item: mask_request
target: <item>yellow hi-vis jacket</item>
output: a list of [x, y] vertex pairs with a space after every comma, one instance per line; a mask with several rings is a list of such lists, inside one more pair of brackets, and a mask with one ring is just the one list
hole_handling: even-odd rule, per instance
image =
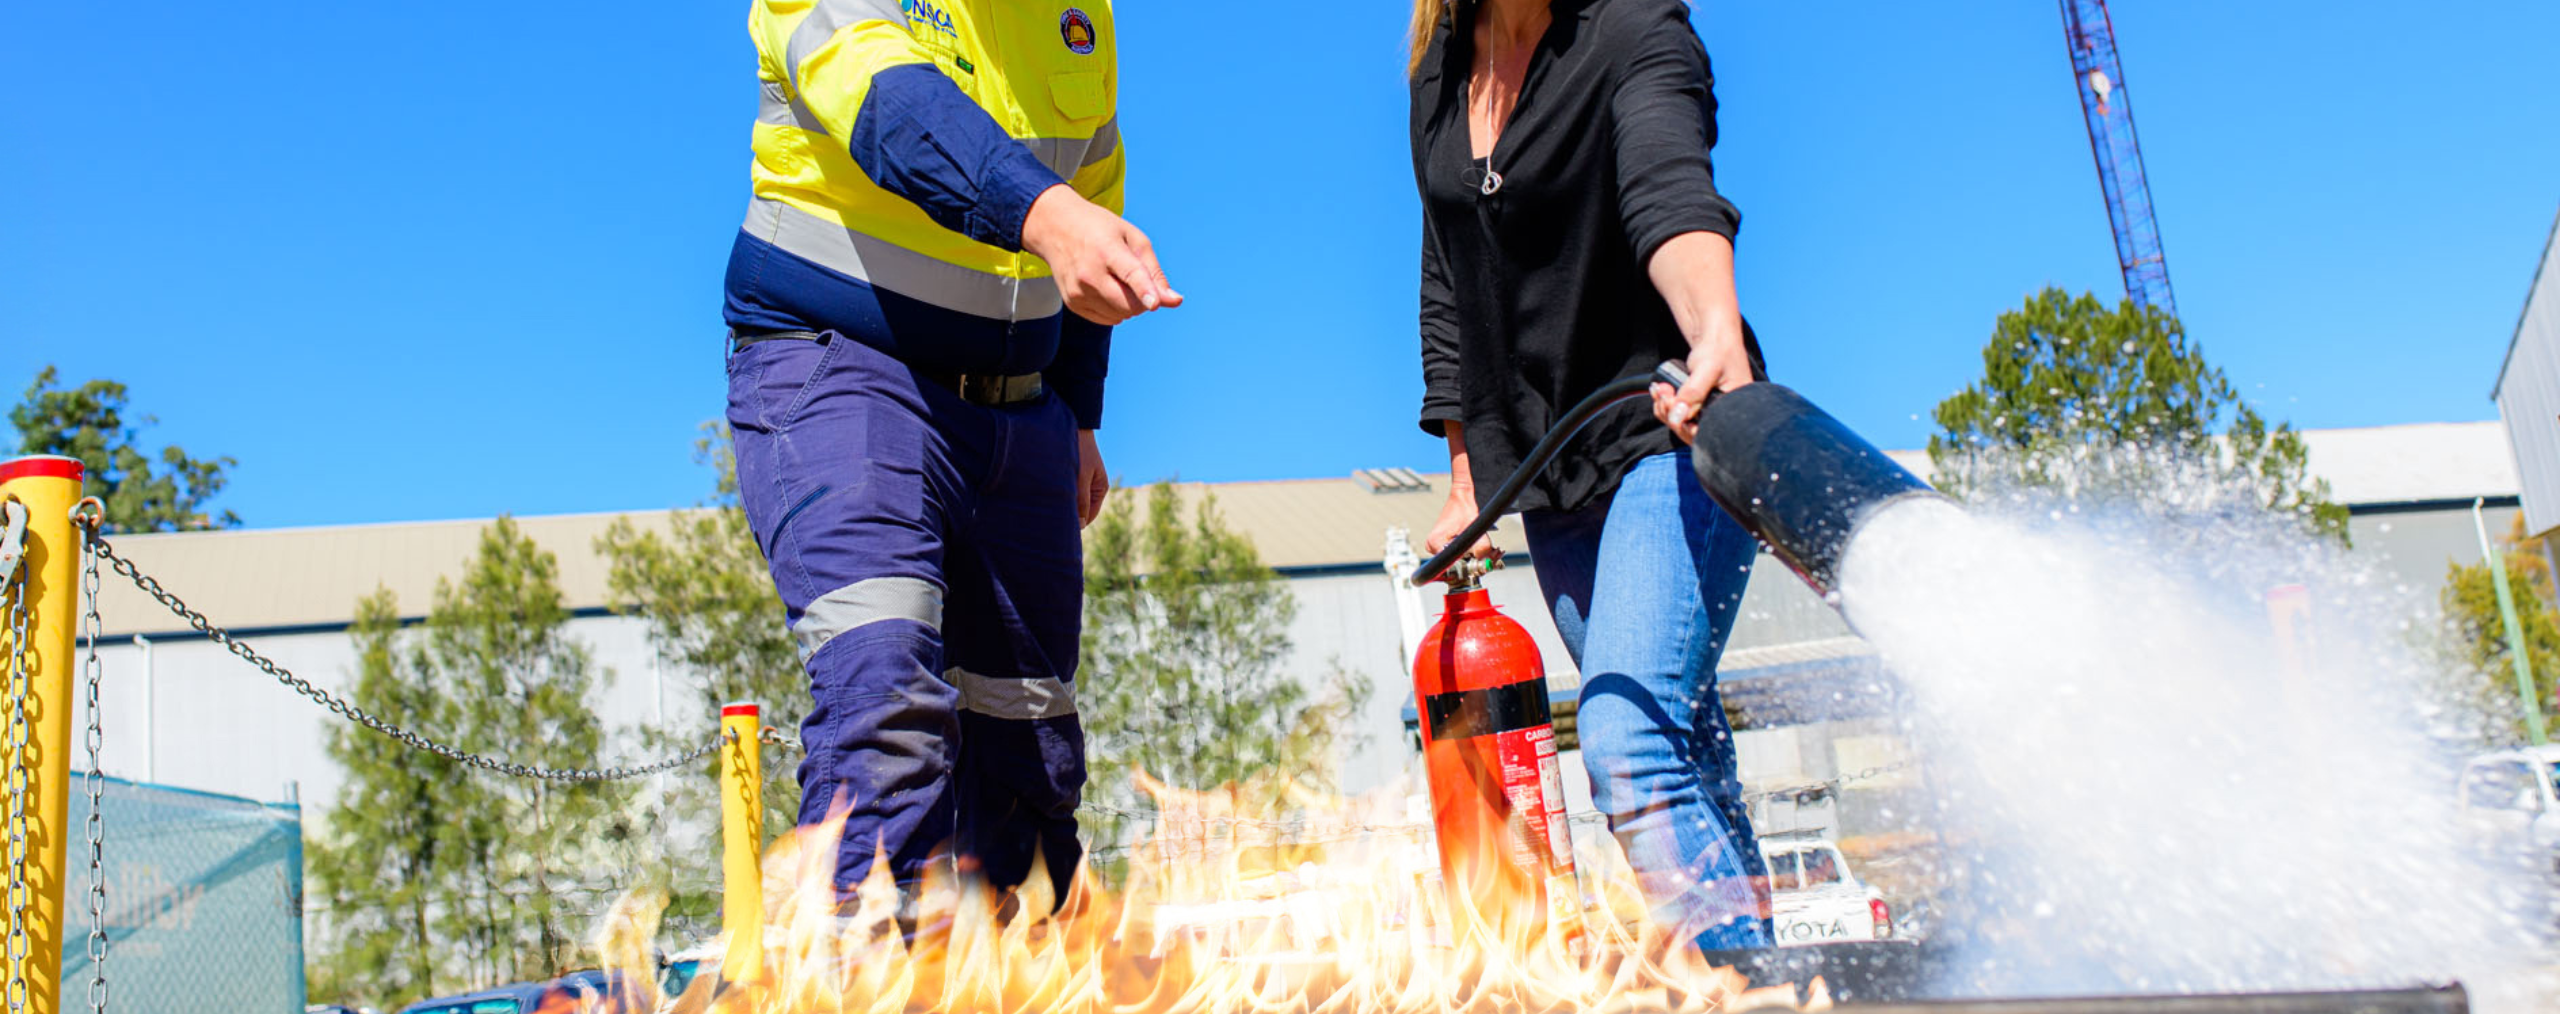
[[754, 0], [748, 24], [757, 48], [761, 101], [753, 136], [752, 200], [730, 261], [726, 315], [734, 331], [836, 330], [923, 367], [971, 372], [1043, 372], [1089, 426], [1095, 421], [1108, 332], [1066, 312], [1046, 262], [1020, 250], [1022, 221], [1039, 193], [1061, 182], [1116, 213], [1123, 209], [1124, 158], [1116, 119], [1116, 26], [1108, 0]]

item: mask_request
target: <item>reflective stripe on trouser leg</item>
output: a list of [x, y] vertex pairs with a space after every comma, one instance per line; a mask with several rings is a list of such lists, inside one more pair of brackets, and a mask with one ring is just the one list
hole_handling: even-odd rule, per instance
[[946, 517], [966, 497], [959, 459], [981, 457], [989, 434], [968, 432], [965, 412], [938, 426], [947, 409], [903, 367], [857, 342], [761, 342], [739, 349], [731, 358], [728, 420], [735, 436], [742, 505], [785, 605], [811, 682], [804, 722], [800, 822], [813, 824], [846, 805], [839, 883], [857, 882], [884, 853], [895, 876], [912, 880], [953, 832], [951, 786], [960, 740], [957, 692], [944, 680], [942, 563], [947, 553]]
[[1075, 814], [1085, 780], [1083, 738], [1073, 694], [1081, 622], [1082, 556], [1074, 490], [1077, 457], [1075, 422], [1064, 404], [1054, 397], [995, 414], [1005, 421], [993, 468], [981, 481], [968, 522], [946, 562], [949, 583], [947, 670], [962, 699], [965, 742], [958, 775], [960, 847], [994, 884], [1018, 884], [1032, 873], [1035, 859], [1044, 863], [1061, 898], [1081, 857]]

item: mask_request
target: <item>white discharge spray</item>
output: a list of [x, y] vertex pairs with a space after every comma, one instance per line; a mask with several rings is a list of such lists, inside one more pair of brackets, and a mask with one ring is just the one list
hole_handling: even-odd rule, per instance
[[1894, 503], [1866, 521], [1843, 558], [1839, 599], [1853, 627], [1876, 646], [1909, 692], [1910, 732], [1930, 766], [1952, 900], [1937, 936], [1965, 951], [1951, 992], [2006, 995], [2346, 988], [2466, 980], [2482, 1010], [2497, 1009], [2494, 985], [2545, 946], [2552, 918], [2535, 873], [2481, 860], [2455, 808], [2456, 715], [2430, 703], [2431, 669], [2417, 641], [2433, 606], [2277, 517], [2096, 517], [2053, 501], [1975, 514], [1927, 497]]

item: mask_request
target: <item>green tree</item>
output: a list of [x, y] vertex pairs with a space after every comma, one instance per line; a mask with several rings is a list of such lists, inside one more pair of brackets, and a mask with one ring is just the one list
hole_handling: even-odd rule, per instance
[[86, 470], [83, 493], [103, 499], [109, 532], [147, 532], [236, 527], [241, 522], [233, 512], [208, 513], [204, 505], [227, 485], [227, 471], [238, 463], [228, 455], [198, 460], [175, 445], [164, 446], [155, 454], [143, 449], [139, 431], [158, 422], [150, 415], [130, 416], [127, 407], [128, 390], [122, 383], [97, 378], [75, 388], [57, 388], [57, 369], [46, 365], [8, 415], [17, 433], [17, 453], [62, 455], [82, 460]]
[[[586, 647], [565, 635], [571, 615], [557, 583], [557, 560], [503, 516], [484, 531], [477, 553], [458, 583], [439, 581], [417, 664], [436, 673], [460, 712], [458, 744], [469, 751], [551, 768], [598, 767], [603, 729], [587, 698], [600, 675]], [[599, 869], [597, 848], [622, 838], [599, 819], [619, 811], [619, 789], [599, 783], [560, 784], [524, 778], [491, 778], [484, 781], [496, 805], [447, 814], [453, 847], [490, 887], [471, 904], [447, 913], [450, 931], [465, 947], [489, 958], [488, 972], [498, 977], [534, 978], [557, 974], [577, 962], [580, 933], [598, 887], [578, 882], [580, 872]]]
[[2268, 424], [2170, 316], [2123, 301], [2111, 310], [2087, 293], [2076, 298], [2050, 287], [1999, 318], [1983, 353], [1983, 378], [1937, 405], [1933, 418], [1941, 430], [1927, 445], [1939, 486], [1957, 495], [2010, 483], [2061, 490], [2068, 495], [2126, 497], [2146, 502], [2196, 490], [2198, 477], [2182, 470], [2202, 467], [2206, 484], [2219, 489], [2243, 489], [2266, 510], [2300, 515], [2309, 530], [2345, 541], [2347, 511], [2330, 500], [2326, 481], [2308, 476], [2306, 444], [2287, 423]]
[[[313, 897], [322, 911], [319, 937], [330, 945], [313, 963], [310, 987], [314, 1000], [381, 1001], [393, 1007], [441, 992], [436, 960], [438, 937], [433, 919], [453, 873], [442, 860], [442, 814], [477, 806], [476, 785], [452, 761], [418, 752], [371, 731], [340, 723], [329, 728], [326, 750], [347, 778], [307, 852]], [[350, 696], [360, 708], [402, 727], [435, 729], [451, 726], [454, 708], [401, 656], [395, 644], [400, 625], [395, 596], [385, 588], [359, 601], [352, 634], [358, 654], [358, 673]]]
[[[743, 700], [763, 704], [767, 724], [794, 730], [809, 698], [801, 663], [763, 557], [739, 505], [734, 452], [725, 426], [710, 423], [695, 448], [696, 461], [714, 468], [714, 497], [697, 509], [673, 513], [662, 531], [619, 519], [596, 543], [610, 565], [608, 582], [616, 610], [645, 619], [652, 646], [690, 688], [695, 707], [679, 711], [666, 728], [647, 732], [653, 748], [672, 749], [698, 744], [705, 721], [724, 703]], [[660, 867], [668, 872], [669, 920], [676, 927], [707, 928], [718, 912], [717, 848], [705, 845], [669, 848]], [[681, 841], [712, 829], [709, 821], [685, 816], [718, 814], [716, 755], [697, 774], [670, 779], [667, 796], [653, 814], [660, 828]], [[767, 769], [764, 823], [768, 841], [795, 825], [799, 796], [795, 772], [788, 764]]]
[[[590, 917], [618, 890], [633, 834], [620, 814], [624, 789], [596, 783], [560, 784], [470, 771], [364, 730], [339, 729], [328, 747], [349, 774], [312, 867], [333, 920], [343, 919], [361, 931], [341, 939], [333, 921], [326, 937], [340, 941], [320, 963], [324, 981], [340, 991], [414, 998], [430, 991], [552, 976], [578, 963], [580, 936]], [[380, 592], [360, 607], [357, 637], [361, 653], [355, 697], [361, 707], [471, 753], [552, 768], [598, 767], [603, 729], [587, 698], [600, 674], [587, 649], [566, 634], [570, 614], [557, 584], [557, 560], [503, 516], [485, 530], [460, 580], [439, 580], [426, 623], [412, 634], [398, 631], [396, 601]]]
[[1090, 757], [1093, 841], [1108, 845], [1132, 829], [1112, 811], [1137, 811], [1140, 797], [1131, 776], [1138, 769], [1177, 787], [1207, 789], [1230, 783], [1275, 790], [1274, 776], [1311, 788], [1332, 788], [1336, 757], [1350, 745], [1343, 732], [1368, 690], [1365, 679], [1337, 665], [1312, 680], [1286, 670], [1296, 600], [1276, 573], [1263, 564], [1249, 537], [1228, 528], [1207, 496], [1186, 516], [1174, 487], [1160, 483], [1138, 494], [1123, 489], [1110, 500], [1086, 539], [1084, 632], [1077, 686]]
[[[2482, 737], [2488, 743], [2511, 744], [2524, 741], [2526, 727], [2516, 695], [2511, 653], [2488, 562], [2450, 565], [2440, 599], [2446, 629], [2442, 643], [2463, 684], [2456, 696], [2490, 719]], [[2552, 711], [2560, 686], [2560, 603], [2539, 539], [2526, 537], [2520, 515], [2505, 540], [2501, 554], [2523, 632], [2538, 707]]]

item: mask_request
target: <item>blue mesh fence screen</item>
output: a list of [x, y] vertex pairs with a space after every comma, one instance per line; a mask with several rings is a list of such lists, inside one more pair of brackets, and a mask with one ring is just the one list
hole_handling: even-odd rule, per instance
[[[103, 797], [109, 1008], [119, 1012], [300, 1012], [305, 1005], [300, 808], [106, 778]], [[86, 1011], [92, 974], [89, 947], [92, 919], [85, 827], [89, 806], [81, 775], [74, 773], [69, 820], [72, 847], [66, 881], [62, 1009]]]

